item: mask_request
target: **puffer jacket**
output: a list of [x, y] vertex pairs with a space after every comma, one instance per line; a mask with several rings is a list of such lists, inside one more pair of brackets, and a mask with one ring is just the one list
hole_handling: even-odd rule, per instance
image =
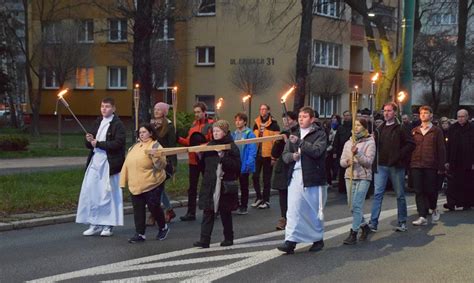
[[[353, 160], [353, 180], [372, 180], [372, 165], [374, 161], [376, 150], [374, 137], [370, 136], [369, 137], [363, 138], [356, 142], [356, 144], [358, 151]], [[349, 168], [348, 160], [352, 158], [352, 153], [351, 149], [353, 144], [352, 139], [350, 139], [345, 143], [341, 157], [340, 162], [341, 167], [345, 168]], [[351, 174], [350, 170], [345, 170], [345, 178], [349, 179]]]
[[[256, 137], [262, 137], [273, 136], [279, 134], [280, 128], [276, 120], [270, 115], [267, 121], [263, 122], [261, 117], [259, 116], [255, 119], [255, 123], [253, 129], [254, 133]], [[271, 153], [273, 142], [268, 142], [258, 143], [258, 151], [257, 155], [259, 155], [262, 157], [271, 157]]]

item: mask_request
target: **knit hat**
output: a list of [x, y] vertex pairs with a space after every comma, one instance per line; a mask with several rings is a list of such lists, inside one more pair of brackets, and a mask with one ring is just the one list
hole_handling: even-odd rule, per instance
[[213, 124], [213, 127], [217, 127], [219, 128], [227, 134], [229, 130], [230, 126], [229, 123], [225, 120], [219, 120]]
[[167, 104], [162, 102], [159, 102], [155, 104], [154, 108], [156, 109], [160, 109], [163, 113], [165, 117], [168, 115], [169, 107], [171, 107]]

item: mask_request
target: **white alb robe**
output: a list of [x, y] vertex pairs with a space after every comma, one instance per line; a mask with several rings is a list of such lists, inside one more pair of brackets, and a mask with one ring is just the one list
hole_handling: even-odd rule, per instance
[[[95, 148], [93, 157], [86, 171], [82, 185], [79, 200], [76, 218], [77, 223], [112, 226], [119, 226], [123, 225], [123, 203], [122, 192], [119, 186], [119, 173], [109, 177], [109, 165], [106, 152], [100, 148]], [[105, 141], [107, 131], [113, 116], [102, 120], [96, 136], [97, 141]]]
[[[322, 240], [324, 232], [323, 208], [326, 202], [327, 196], [327, 186], [304, 187], [303, 181], [303, 177], [300, 158], [295, 164], [290, 184], [288, 188], [288, 199], [287, 222], [285, 230], [285, 240], [300, 243], [311, 243]], [[309, 131], [309, 129], [301, 129], [301, 139], [303, 139]]]

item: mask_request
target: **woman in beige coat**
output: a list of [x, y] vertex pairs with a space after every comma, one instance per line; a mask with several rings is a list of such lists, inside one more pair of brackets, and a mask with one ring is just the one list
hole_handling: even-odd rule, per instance
[[133, 206], [136, 234], [128, 240], [131, 243], [145, 242], [145, 230], [146, 206], [157, 221], [159, 228], [159, 234], [155, 237], [159, 240], [164, 240], [169, 232], [169, 227], [165, 222], [164, 213], [160, 205], [161, 195], [163, 192], [164, 184], [166, 177], [165, 169], [166, 163], [166, 157], [160, 157], [158, 158], [149, 153], [163, 147], [156, 141], [156, 135], [154, 127], [150, 124], [146, 123], [139, 126], [139, 141], [129, 149], [128, 153], [122, 168], [120, 176], [120, 187], [124, 188], [128, 186], [131, 196]]

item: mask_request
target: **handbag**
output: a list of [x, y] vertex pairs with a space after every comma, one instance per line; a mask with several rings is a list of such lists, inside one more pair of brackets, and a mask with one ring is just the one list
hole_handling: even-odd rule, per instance
[[232, 180], [234, 181], [222, 181], [222, 194], [238, 194], [239, 188], [239, 182], [236, 180]]

